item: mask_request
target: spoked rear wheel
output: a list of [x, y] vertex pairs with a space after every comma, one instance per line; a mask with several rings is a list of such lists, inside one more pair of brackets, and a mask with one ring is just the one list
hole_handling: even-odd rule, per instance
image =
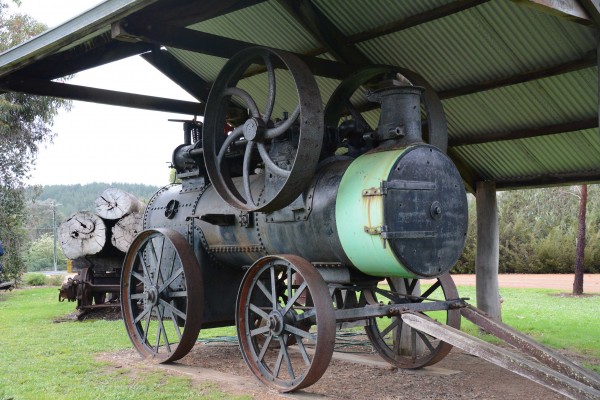
[[[376, 351], [389, 363], [400, 368], [409, 369], [415, 369], [435, 364], [444, 358], [451, 350], [451, 345], [408, 326], [403, 326], [402, 317], [374, 318], [369, 319], [365, 330]], [[397, 289], [391, 279], [385, 279], [390, 289], [377, 288], [364, 292], [369, 303], [376, 304], [380, 302], [394, 304], [419, 303], [423, 301], [457, 299], [458, 293], [453, 281], [448, 273], [439, 277], [432, 285], [420, 295], [415, 293], [417, 279], [404, 279], [405, 290]], [[460, 310], [448, 310], [423, 313], [456, 329], [460, 329]]]
[[137, 351], [145, 358], [152, 358], [159, 362], [168, 362], [178, 360], [187, 354], [196, 342], [201, 326], [203, 306], [203, 288], [200, 269], [192, 249], [182, 235], [171, 229], [150, 229], [139, 234], [133, 242], [127, 254], [122, 272], [121, 285], [122, 312], [128, 335]]
[[249, 269], [242, 282], [238, 296], [236, 314], [238, 337], [243, 357], [251, 370], [265, 385], [286, 392], [306, 387], [314, 383], [323, 375], [332, 357], [335, 339], [335, 316], [327, 285], [317, 270], [305, 259], [292, 255], [266, 256], [259, 260]]

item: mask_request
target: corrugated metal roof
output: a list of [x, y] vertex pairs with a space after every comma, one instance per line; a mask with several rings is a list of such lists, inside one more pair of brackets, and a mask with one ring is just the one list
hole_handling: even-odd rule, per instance
[[[376, 38], [363, 41], [354, 46], [374, 64], [389, 64], [407, 68], [419, 73], [439, 92], [501, 79], [581, 59], [596, 51], [599, 35], [597, 27], [581, 25], [508, 0], [490, 0], [474, 7]], [[580, 121], [588, 121], [598, 115], [598, 70], [595, 66], [566, 73], [443, 100], [450, 137], [454, 142], [472, 139], [484, 139], [493, 134], [512, 132]], [[582, 176], [600, 176], [600, 136], [596, 128], [581, 131], [514, 140], [459, 146], [452, 148], [453, 157], [475, 171], [476, 179], [495, 180], [508, 182], [544, 176], [558, 176], [580, 172]], [[326, 47], [277, 1], [269, 0], [191, 25], [192, 29], [242, 41], [311, 55]], [[387, 0], [312, 0], [320, 10], [343, 35], [350, 36], [364, 33], [454, 3], [450, 0], [395, 1]], [[186, 67], [207, 82], [214, 81], [225, 63], [225, 59], [169, 47], [169, 52]], [[37, 51], [28, 45], [0, 57], [0, 74], [9, 73], [12, 54], [19, 54], [34, 63], [44, 45], [41, 40], [34, 40]], [[295, 105], [295, 88], [282, 77], [278, 82], [278, 102], [275, 115], [291, 110]], [[264, 75], [257, 75], [240, 84], [248, 90], [261, 105], [265, 100]], [[122, 17], [125, 13], [111, 19], [107, 14], [100, 25], [74, 39], [80, 44], [109, 29], [111, 23]], [[339, 83], [336, 79], [316, 77], [324, 106]], [[378, 123], [379, 110], [372, 110], [362, 114], [373, 127]], [[366, 104], [361, 90], [351, 99], [358, 105]], [[123, 0], [110, 0], [102, 7], [113, 7], [127, 1]], [[319, 58], [333, 60], [332, 54], [322, 53]], [[63, 44], [52, 51], [58, 51], [66, 45], [62, 36]], [[67, 33], [64, 26], [59, 32]]]

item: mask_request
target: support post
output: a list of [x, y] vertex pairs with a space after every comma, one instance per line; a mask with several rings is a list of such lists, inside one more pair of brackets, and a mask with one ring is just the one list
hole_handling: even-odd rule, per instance
[[498, 278], [499, 262], [499, 239], [498, 214], [495, 182], [480, 182], [476, 183], [477, 238], [476, 258], [475, 262], [476, 266], [476, 293], [477, 307], [489, 315], [492, 319], [501, 321], [501, 313]]

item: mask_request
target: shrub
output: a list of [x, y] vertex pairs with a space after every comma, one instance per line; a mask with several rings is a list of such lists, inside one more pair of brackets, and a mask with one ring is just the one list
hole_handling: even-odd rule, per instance
[[30, 273], [25, 275], [24, 280], [25, 284], [32, 286], [42, 286], [46, 284], [46, 276], [42, 274], [36, 273]]
[[51, 275], [53, 276], [46, 277], [46, 285], [53, 286], [61, 286], [65, 279], [65, 275]]

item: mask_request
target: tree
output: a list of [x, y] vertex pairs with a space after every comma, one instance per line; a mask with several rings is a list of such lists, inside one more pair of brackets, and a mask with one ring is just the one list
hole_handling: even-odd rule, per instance
[[[54, 263], [54, 245], [53, 236], [50, 234], [44, 234], [37, 240], [32, 243], [25, 255], [24, 259], [28, 272], [37, 271], [48, 271], [53, 269]], [[57, 261], [58, 269], [61, 270], [66, 269], [67, 259], [59, 245], [57, 248]]]
[[[5, 93], [0, 96], [0, 237], [5, 245], [6, 254], [3, 260], [4, 268], [4, 278], [18, 280], [24, 268], [21, 252], [24, 248], [27, 235], [24, 228], [25, 214], [24, 180], [29, 176], [31, 168], [35, 161], [40, 145], [52, 141], [54, 134], [51, 129], [54, 117], [60, 109], [70, 109], [71, 102], [54, 98], [33, 96], [16, 93]], [[7, 0], [0, 0], [0, 53], [42, 32], [46, 27], [28, 16], [21, 14], [9, 14]]]
[[576, 247], [575, 270], [575, 274], [573, 286], [573, 295], [579, 295], [583, 294], [584, 266], [584, 257], [586, 241], [586, 220], [587, 198], [587, 185], [582, 185], [581, 188], [578, 223], [578, 231]]

